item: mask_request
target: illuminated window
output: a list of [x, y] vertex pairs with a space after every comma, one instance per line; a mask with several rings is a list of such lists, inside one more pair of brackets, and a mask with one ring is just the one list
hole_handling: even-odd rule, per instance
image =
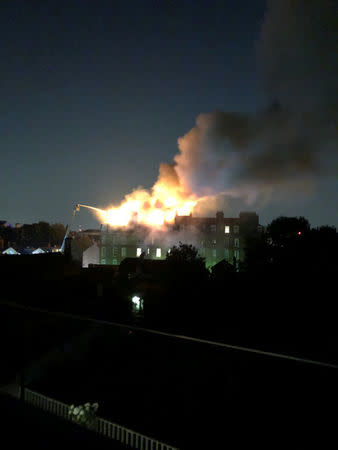
[[216, 257], [216, 249], [213, 249], [212, 252], [212, 256], [215, 257]]
[[137, 248], [136, 251], [136, 256], [139, 257], [140, 256], [142, 252], [142, 248]]
[[235, 250], [234, 252], [234, 256], [237, 261], [239, 260], [239, 250]]
[[127, 248], [123, 247], [121, 249], [121, 256], [126, 256], [126, 249]]
[[118, 254], [118, 248], [117, 247], [113, 247], [113, 256], [115, 256], [115, 258]]
[[239, 233], [239, 227], [240, 226], [236, 225], [234, 227], [234, 233]]
[[101, 254], [102, 258], [105, 258], [106, 256], [106, 247], [102, 247], [101, 250]]
[[212, 240], [212, 245], [216, 245], [216, 240]]
[[229, 234], [230, 232], [230, 226], [227, 226], [226, 224], [225, 229], [225, 234]]
[[167, 252], [169, 255], [171, 253], [171, 249], [169, 248]]
[[157, 248], [156, 251], [156, 257], [161, 257], [161, 248]]
[[117, 259], [113, 259], [112, 262], [113, 265], [118, 265], [118, 263]]
[[239, 248], [239, 240], [240, 239], [236, 238], [234, 240], [234, 247]]
[[105, 259], [101, 259], [101, 264], [106, 264], [106, 260]]
[[148, 247], [147, 249], [147, 253], [149, 256], [150, 252], [150, 249]]

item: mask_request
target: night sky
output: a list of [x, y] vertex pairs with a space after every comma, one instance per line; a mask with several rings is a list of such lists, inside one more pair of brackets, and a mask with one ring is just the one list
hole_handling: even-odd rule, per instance
[[[12, 222], [29, 223], [40, 220], [68, 223], [75, 203], [83, 203], [103, 208], [120, 201], [138, 185], [149, 189], [156, 181], [160, 162], [171, 162], [178, 151], [177, 139], [194, 127], [198, 114], [222, 111], [253, 113], [265, 107], [266, 99], [256, 55], [256, 43], [259, 38], [266, 7], [265, 0], [193, 1], [184, 0], [94, 1], [11, 1], [0, 3], [0, 143], [1, 155], [0, 196], [0, 219]], [[249, 204], [239, 199], [230, 202], [223, 208], [226, 216], [237, 215], [240, 210], [257, 210], [263, 225], [280, 215], [303, 215], [315, 226], [326, 224], [338, 226], [338, 177], [323, 173], [303, 192], [293, 192]], [[82, 209], [76, 220], [83, 228], [100, 226], [89, 210]], [[331, 150], [337, 142], [330, 142]]]

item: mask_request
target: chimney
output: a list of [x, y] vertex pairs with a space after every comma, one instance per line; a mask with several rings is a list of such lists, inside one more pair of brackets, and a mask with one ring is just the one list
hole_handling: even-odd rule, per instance
[[224, 217], [224, 213], [222, 211], [218, 211], [216, 214], [216, 222], [217, 222], [221, 221], [223, 224]]

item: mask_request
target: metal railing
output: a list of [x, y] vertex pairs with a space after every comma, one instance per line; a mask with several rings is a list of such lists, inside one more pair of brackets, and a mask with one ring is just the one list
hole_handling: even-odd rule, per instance
[[[180, 450], [177, 448], [169, 445], [122, 426], [99, 417], [98, 416], [96, 430], [99, 434], [118, 441], [132, 448], [140, 450]], [[24, 390], [24, 400], [28, 403], [65, 419], [70, 420], [69, 414], [68, 413], [70, 405], [66, 404], [26, 388]]]
[[36, 392], [30, 390], [26, 388], [24, 390], [24, 400], [28, 403], [39, 408], [63, 418], [69, 419], [68, 410], [69, 412], [69, 405], [58, 401]]

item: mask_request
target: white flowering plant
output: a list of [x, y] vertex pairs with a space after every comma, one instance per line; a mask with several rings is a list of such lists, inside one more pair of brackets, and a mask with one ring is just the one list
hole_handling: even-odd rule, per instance
[[95, 427], [96, 421], [96, 413], [99, 405], [97, 403], [89, 404], [91, 403], [86, 403], [83, 405], [76, 406], [72, 404], [69, 408], [68, 414], [71, 420], [78, 423], [91, 428]]

